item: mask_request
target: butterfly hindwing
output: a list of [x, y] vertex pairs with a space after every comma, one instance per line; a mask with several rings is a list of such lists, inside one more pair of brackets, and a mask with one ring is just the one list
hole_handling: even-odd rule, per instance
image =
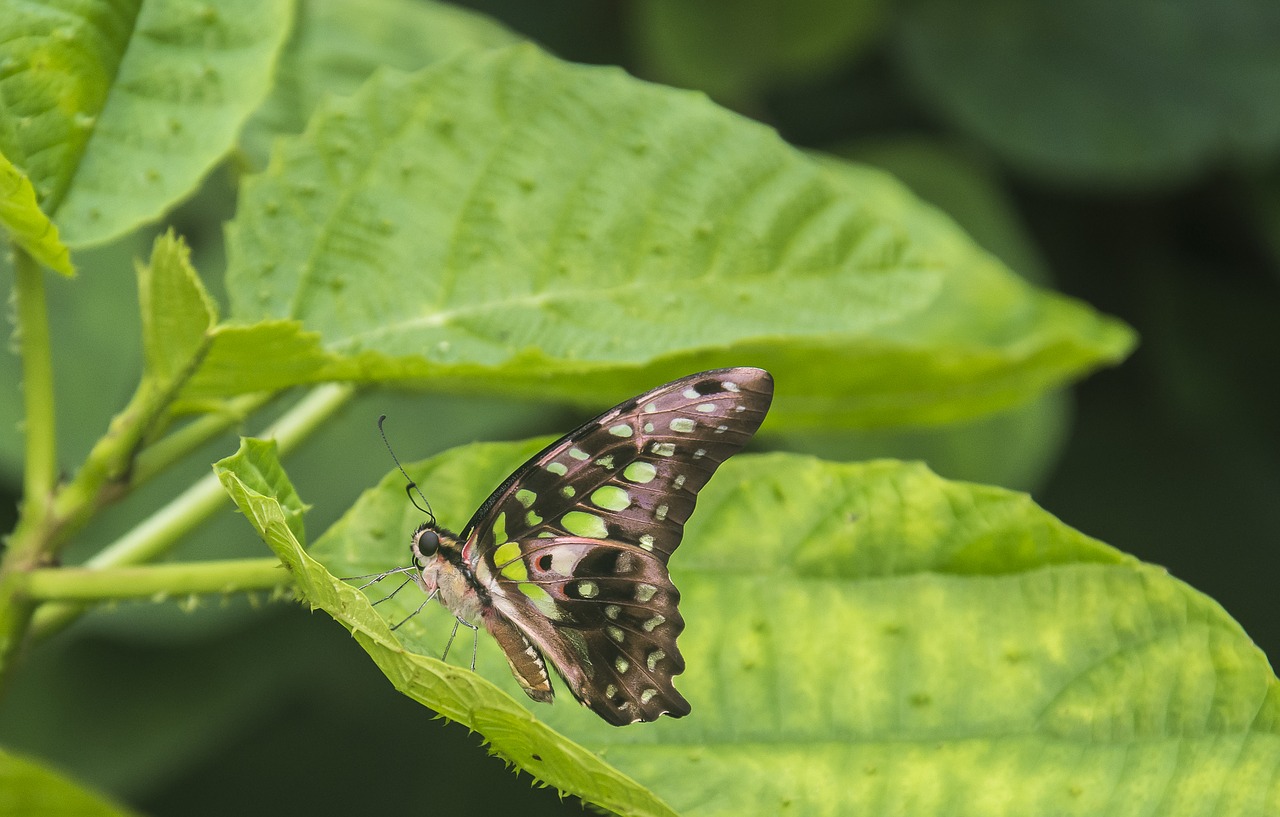
[[494, 607], [512, 621], [519, 621], [528, 637], [560, 670], [574, 696], [614, 725], [653, 720], [665, 713], [678, 717], [688, 713], [689, 705], [672, 684], [672, 677], [683, 671], [685, 665], [675, 642], [685, 624], [678, 610], [679, 594], [658, 554], [627, 544], [576, 537], [534, 539], [514, 561], [499, 568], [501, 576], [513, 573], [528, 577], [526, 582], [500, 583], [492, 595]]

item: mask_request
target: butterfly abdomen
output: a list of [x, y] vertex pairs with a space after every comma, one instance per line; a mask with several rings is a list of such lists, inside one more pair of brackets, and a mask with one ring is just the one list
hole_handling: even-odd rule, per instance
[[513, 675], [529, 697], [538, 702], [551, 703], [554, 697], [544, 660], [537, 648], [509, 621], [491, 606], [483, 611], [482, 619], [486, 628], [498, 643], [507, 659]]

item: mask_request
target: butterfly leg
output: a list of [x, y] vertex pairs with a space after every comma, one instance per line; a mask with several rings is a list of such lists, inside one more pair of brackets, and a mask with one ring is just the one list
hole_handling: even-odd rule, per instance
[[450, 637], [442, 654], [441, 661], [446, 661], [448, 653], [455, 638], [459, 626], [462, 622], [462, 620], [455, 617], [455, 623], [452, 629]]
[[355, 589], [361, 590], [381, 581], [391, 575], [401, 573], [412, 573], [417, 571], [412, 567], [402, 567], [378, 573], [372, 573], [349, 577], [341, 577], [340, 581], [351, 581], [363, 579], [371, 579]]
[[377, 601], [372, 602], [372, 606], [375, 606], [384, 602], [392, 598], [397, 594], [407, 585], [413, 581], [413, 577], [410, 577], [389, 594]]
[[478, 645], [478, 625], [467, 624], [473, 630], [473, 651], [470, 668], [473, 672], [475, 671]]
[[455, 622], [451, 634], [441, 658], [442, 661], [445, 661], [452, 644], [454, 642], [459, 626], [465, 626], [469, 628], [473, 631], [473, 652], [471, 668], [474, 672], [475, 667], [475, 663], [478, 646], [478, 626], [470, 623], [459, 617], [455, 617]]
[[420, 613], [425, 606], [437, 595], [436, 592], [433, 592], [427, 596], [415, 610], [415, 611], [395, 625], [390, 628], [393, 632], [401, 626]]

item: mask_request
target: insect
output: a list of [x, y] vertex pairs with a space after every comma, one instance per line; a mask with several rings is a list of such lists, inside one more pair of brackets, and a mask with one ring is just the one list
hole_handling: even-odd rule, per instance
[[454, 635], [461, 624], [475, 631], [482, 625], [500, 645], [519, 684], [534, 701], [551, 702], [554, 695], [546, 664], [549, 659], [575, 698], [614, 726], [688, 714], [691, 708], [671, 680], [686, 668], [675, 641], [685, 626], [666, 562], [679, 544], [698, 493], [719, 465], [743, 447], [762, 423], [772, 401], [773, 377], [762, 369], [741, 367], [690, 374], [615, 406], [543, 449], [510, 475], [483, 503], [458, 535], [439, 525], [427, 505], [429, 520], [412, 532], [412, 567], [391, 572], [406, 572], [427, 595], [419, 609], [435, 597], [455, 616]]

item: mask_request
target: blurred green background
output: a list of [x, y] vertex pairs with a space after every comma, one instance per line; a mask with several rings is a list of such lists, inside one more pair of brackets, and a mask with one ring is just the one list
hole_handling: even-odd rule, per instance
[[[902, 430], [836, 438], [763, 436], [759, 444], [839, 455], [921, 457], [946, 476], [1022, 488], [1071, 525], [1169, 571], [1221, 602], [1270, 656], [1280, 652], [1273, 596], [1280, 529], [1280, 329], [1280, 7], [1264, 0], [1203, 0], [1055, 3], [1044, 1], [634, 0], [478, 0], [468, 3], [569, 60], [621, 64], [640, 77], [705, 90], [723, 104], [774, 126], [791, 142], [886, 167], [1019, 272], [1130, 322], [1143, 338], [1126, 363], [1026, 407], [956, 429]], [[581, 807], [508, 772], [469, 735], [396, 694], [341, 627], [290, 604], [204, 598], [195, 604], [132, 604], [95, 612], [31, 654], [0, 709], [0, 743], [46, 760], [156, 816], [276, 813], [284, 795], [298, 814], [402, 811], [406, 788], [432, 813], [581, 813]], [[565, 431], [587, 414], [546, 405], [374, 392], [364, 395], [286, 464], [302, 496], [315, 506], [306, 523], [313, 538], [390, 467], [372, 424], [383, 412], [401, 457], [411, 461], [459, 443]], [[132, 390], [140, 364], [132, 259], [146, 254], [149, 234], [77, 257], [83, 273], [75, 282], [49, 278], [64, 466], [76, 464]], [[234, 210], [236, 176], [224, 168], [169, 221], [194, 245], [196, 265], [219, 292], [223, 222]], [[230, 434], [172, 475], [104, 514], [70, 558], [94, 551], [236, 447]], [[266, 553], [247, 525], [229, 510], [177, 554], [203, 558]], [[0, 527], [11, 528], [17, 493], [16, 435], [4, 414]]]

